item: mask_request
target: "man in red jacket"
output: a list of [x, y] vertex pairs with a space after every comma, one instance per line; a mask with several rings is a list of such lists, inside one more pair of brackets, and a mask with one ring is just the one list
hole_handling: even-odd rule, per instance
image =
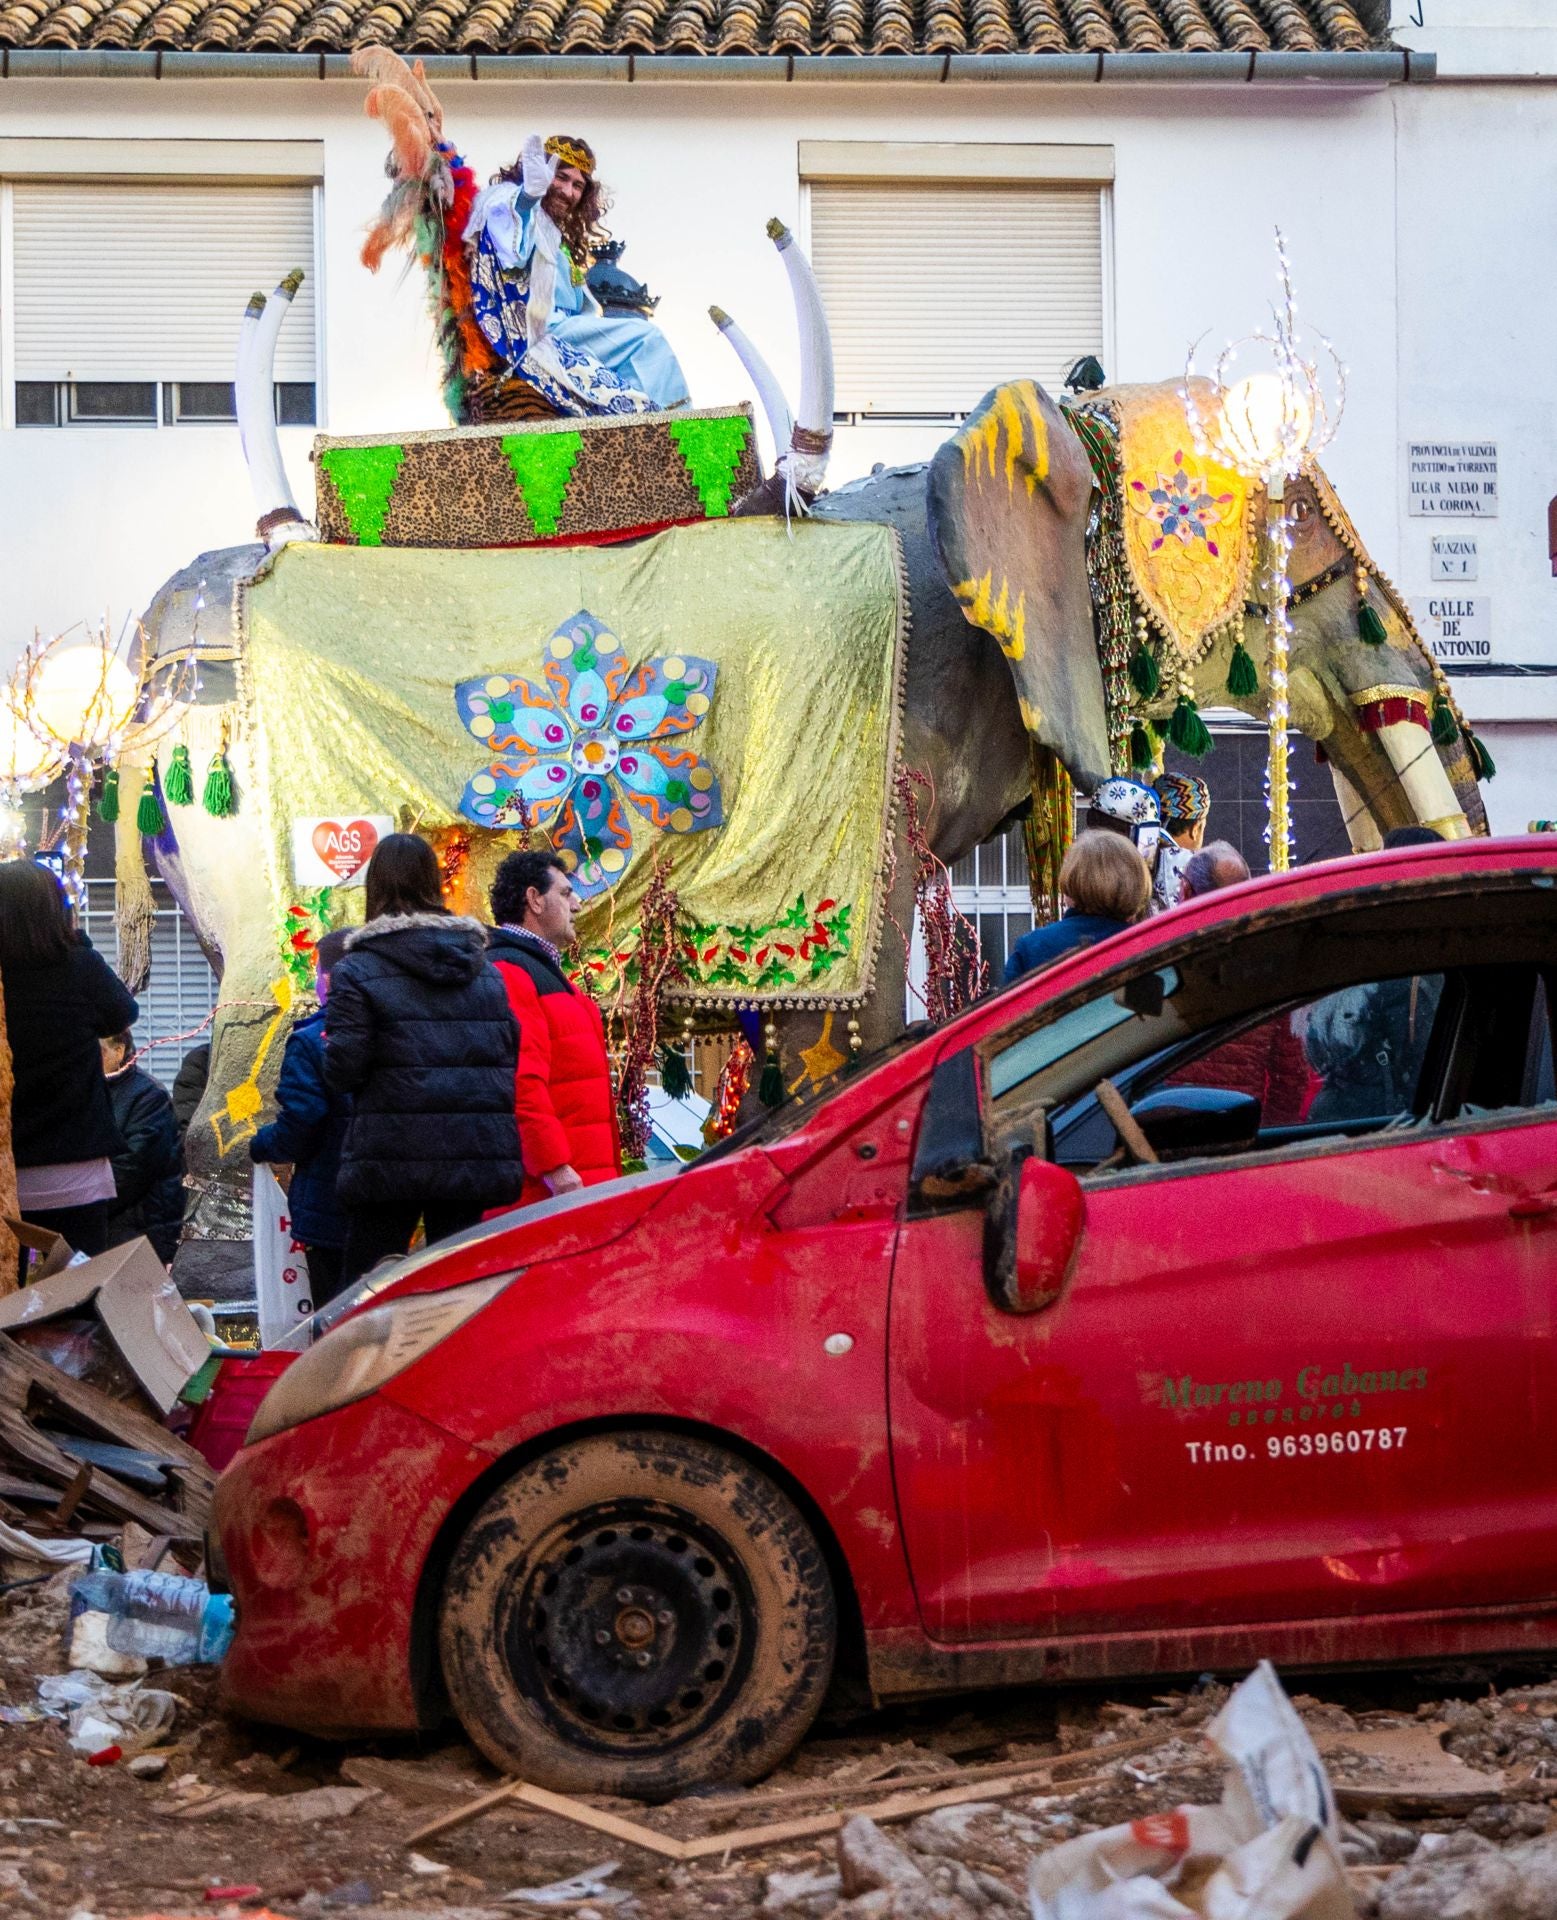
[[529, 851], [510, 854], [496, 872], [490, 898], [494, 923], [489, 952], [505, 987], [521, 1035], [516, 1078], [516, 1109], [525, 1176], [520, 1205], [614, 1178], [620, 1173], [620, 1146], [602, 1016], [596, 1003], [566, 980], [560, 952], [573, 944], [578, 899], [563, 860], [549, 852]]

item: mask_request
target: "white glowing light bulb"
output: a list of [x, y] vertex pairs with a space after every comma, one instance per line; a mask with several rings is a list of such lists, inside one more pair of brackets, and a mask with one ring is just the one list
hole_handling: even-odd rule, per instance
[[41, 666], [32, 695], [32, 706], [40, 723], [59, 740], [90, 746], [105, 746], [121, 733], [133, 715], [140, 689], [137, 677], [115, 652], [96, 643], [60, 648], [50, 653]]
[[1228, 389], [1223, 400], [1222, 432], [1241, 465], [1268, 476], [1292, 470], [1299, 464], [1313, 429], [1313, 408], [1305, 393], [1273, 372], [1259, 372], [1239, 380]]

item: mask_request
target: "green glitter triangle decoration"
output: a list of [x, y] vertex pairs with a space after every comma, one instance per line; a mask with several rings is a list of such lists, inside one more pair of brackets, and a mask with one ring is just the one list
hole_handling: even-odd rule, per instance
[[728, 515], [735, 474], [750, 437], [751, 423], [744, 415], [732, 415], [669, 421], [669, 433], [676, 444], [708, 517], [723, 517]]
[[395, 444], [382, 444], [358, 447], [333, 447], [320, 454], [320, 463], [335, 488], [353, 535], [360, 546], [380, 546], [396, 478], [405, 454], [405, 447]]
[[527, 512], [538, 537], [549, 538], [557, 534], [568, 488], [582, 445], [582, 434], [577, 431], [548, 431], [504, 436], [500, 442]]

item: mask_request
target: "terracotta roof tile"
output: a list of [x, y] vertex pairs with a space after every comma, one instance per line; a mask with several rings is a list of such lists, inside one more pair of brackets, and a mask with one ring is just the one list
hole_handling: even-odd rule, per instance
[[842, 58], [911, 54], [1166, 54], [1172, 52], [1353, 52], [1387, 44], [1385, 0], [0, 0], [0, 50], [22, 48], [244, 52], [344, 52], [363, 44], [387, 44], [407, 53], [629, 55], [830, 55]]

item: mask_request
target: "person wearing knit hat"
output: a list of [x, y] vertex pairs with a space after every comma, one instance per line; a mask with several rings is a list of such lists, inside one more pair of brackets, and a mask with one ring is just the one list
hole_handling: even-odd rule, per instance
[[1203, 847], [1209, 813], [1210, 795], [1206, 781], [1195, 776], [1164, 772], [1154, 784], [1164, 833], [1154, 870], [1153, 912], [1161, 911], [1179, 903], [1184, 871], [1192, 855]]

